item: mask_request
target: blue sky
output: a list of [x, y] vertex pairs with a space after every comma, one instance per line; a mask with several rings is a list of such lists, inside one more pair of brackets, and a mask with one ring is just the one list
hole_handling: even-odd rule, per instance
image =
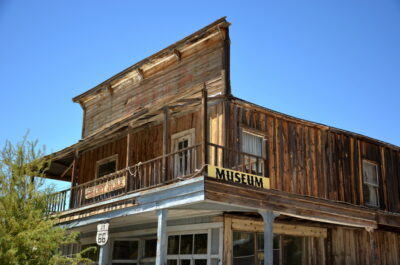
[[305, 119], [352, 131], [395, 144], [400, 146], [400, 4], [400, 0], [292, 1], [162, 1], [57, 1], [22, 1], [0, 0], [0, 79], [1, 99], [0, 145], [6, 140], [18, 141], [30, 128], [30, 136], [46, 145], [49, 152], [61, 149], [78, 141], [81, 135], [82, 113], [80, 106], [72, 102], [71, 98], [89, 89], [136, 62], [158, 51], [223, 16], [231, 22], [231, 80], [234, 95], [278, 111]]

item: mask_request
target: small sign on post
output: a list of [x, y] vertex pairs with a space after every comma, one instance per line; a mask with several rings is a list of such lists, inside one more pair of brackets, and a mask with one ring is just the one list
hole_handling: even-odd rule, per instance
[[97, 245], [102, 246], [103, 246], [107, 243], [108, 239], [108, 233], [109, 223], [102, 223], [97, 225], [97, 230], [96, 241]]

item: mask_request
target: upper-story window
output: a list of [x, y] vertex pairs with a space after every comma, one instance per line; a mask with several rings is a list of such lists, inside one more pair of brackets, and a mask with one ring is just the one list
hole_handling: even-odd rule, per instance
[[172, 140], [173, 152], [179, 152], [175, 154], [173, 158], [174, 160], [173, 166], [174, 168], [174, 177], [184, 176], [190, 174], [194, 169], [194, 163], [195, 159], [194, 157], [194, 152], [188, 149], [190, 147], [194, 145], [194, 129], [190, 129], [185, 131], [177, 133], [172, 136]]
[[374, 206], [379, 206], [379, 176], [378, 165], [374, 163], [364, 160], [363, 163], [363, 187], [365, 204], [367, 205]]
[[118, 155], [114, 155], [101, 160], [100, 160], [96, 162], [96, 178], [98, 178], [112, 173], [116, 171], [117, 169], [117, 161]]
[[242, 130], [241, 139], [241, 150], [243, 153], [250, 154], [243, 157], [245, 166], [245, 170], [251, 173], [259, 175], [263, 175], [264, 171], [263, 151], [264, 147], [264, 138], [263, 136], [246, 130]]

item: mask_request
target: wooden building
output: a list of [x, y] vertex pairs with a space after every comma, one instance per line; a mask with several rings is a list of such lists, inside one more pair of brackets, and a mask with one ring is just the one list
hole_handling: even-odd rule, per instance
[[87, 246], [96, 244], [97, 224], [108, 224], [108, 240], [98, 235], [99, 253], [95, 258], [99, 264], [235, 265], [272, 264], [281, 265], [304, 264], [329, 264], [391, 265], [400, 264], [400, 147], [357, 134], [289, 116], [234, 97], [231, 92], [229, 23], [223, 17], [202, 29], [128, 68], [72, 100], [83, 107], [82, 139], [77, 143], [51, 155], [53, 163], [47, 173], [48, 178], [71, 181], [71, 188], [49, 197], [49, 211], [60, 214], [60, 225], [81, 232], [80, 244], [64, 246], [63, 253], [70, 255]]

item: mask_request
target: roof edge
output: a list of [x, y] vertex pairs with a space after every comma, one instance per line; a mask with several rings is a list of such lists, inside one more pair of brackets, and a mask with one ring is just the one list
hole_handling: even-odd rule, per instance
[[264, 110], [283, 117], [287, 119], [294, 120], [296, 121], [305, 123], [311, 126], [322, 128], [336, 132], [345, 134], [352, 135], [361, 139], [364, 139], [393, 149], [397, 151], [400, 151], [400, 146], [393, 144], [374, 138], [358, 133], [334, 127], [320, 123], [307, 120], [300, 118], [274, 110], [268, 108], [248, 101], [234, 96], [230, 96], [231, 99], [242, 103], [251, 105], [255, 107], [260, 108]]

